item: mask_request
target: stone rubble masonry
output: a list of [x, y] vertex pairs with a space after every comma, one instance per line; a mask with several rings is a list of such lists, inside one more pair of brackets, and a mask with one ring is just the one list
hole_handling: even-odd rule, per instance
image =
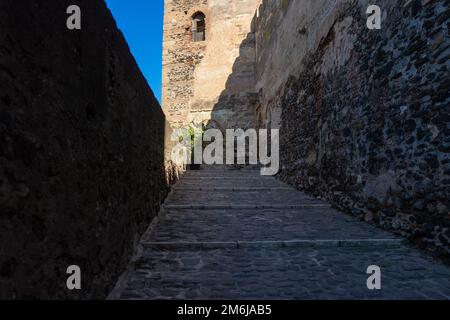
[[[255, 42], [252, 24], [256, 8], [261, 0], [242, 0], [238, 1], [220, 0], [165, 0], [163, 67], [163, 91], [162, 106], [172, 126], [177, 127], [183, 127], [192, 124], [207, 124], [211, 127], [222, 129], [231, 128], [247, 128], [254, 127], [254, 112], [258, 98], [257, 94], [254, 90], [255, 74]], [[201, 11], [206, 17], [206, 41], [200, 42], [192, 42], [192, 16]]]
[[[126, 266], [140, 237], [158, 211], [178, 171], [167, 158], [171, 130], [159, 105], [133, 58], [125, 41], [104, 2], [99, 0], [55, 1], [25, 0], [1, 0], [0, 5], [0, 299], [29, 298], [104, 298]], [[69, 31], [66, 27], [66, 7], [75, 3], [82, 8], [82, 31]], [[80, 265], [82, 272], [82, 290], [70, 292], [66, 287], [66, 270], [69, 265]]]
[[281, 179], [303, 190], [328, 200], [336, 207], [375, 224], [407, 237], [421, 247], [425, 247], [448, 262], [450, 258], [450, 98], [449, 94], [450, 42], [450, 11], [447, 0], [430, 1], [410, 0], [395, 1], [379, 0], [375, 2], [383, 10], [382, 31], [371, 31], [366, 26], [368, 1], [305, 0], [277, 1], [264, 0], [255, 23], [256, 47], [256, 90], [259, 94], [261, 106], [258, 110], [260, 121], [281, 129]]

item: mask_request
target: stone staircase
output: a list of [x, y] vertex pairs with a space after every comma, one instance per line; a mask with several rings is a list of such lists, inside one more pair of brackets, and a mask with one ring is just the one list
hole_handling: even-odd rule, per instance
[[[174, 188], [160, 213], [141, 240], [139, 251], [111, 294], [109, 299], [428, 299], [450, 299], [450, 269], [420, 252], [407, 246], [401, 239], [333, 209], [327, 203], [300, 192], [272, 177], [261, 177], [258, 170], [234, 170], [213, 167], [198, 171], [189, 171]], [[367, 268], [372, 265], [378, 265], [382, 271], [382, 290], [371, 291], [367, 287]]]

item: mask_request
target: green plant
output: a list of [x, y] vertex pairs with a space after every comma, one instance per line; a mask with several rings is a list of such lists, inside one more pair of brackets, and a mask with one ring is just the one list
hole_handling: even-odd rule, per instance
[[204, 134], [203, 128], [190, 124], [187, 130], [189, 139], [190, 139], [190, 144], [191, 150], [194, 150], [196, 143], [199, 140], [203, 141], [203, 132]]
[[[194, 152], [197, 145], [200, 145], [202, 149], [203, 148], [205, 147], [202, 141], [203, 141], [203, 136], [204, 132], [203, 127], [194, 125], [195, 124], [191, 124], [191, 125], [181, 129], [179, 137], [179, 142], [183, 144], [187, 149], [189, 149], [191, 159], [191, 163], [194, 163]], [[201, 142], [200, 144], [198, 143]]]

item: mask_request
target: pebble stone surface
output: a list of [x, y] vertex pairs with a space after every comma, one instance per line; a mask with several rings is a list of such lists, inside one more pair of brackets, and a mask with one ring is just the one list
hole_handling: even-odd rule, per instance
[[[109, 298], [138, 300], [151, 299], [308, 299], [439, 299], [446, 300], [450, 298], [450, 268], [406, 244], [402, 239], [331, 208], [327, 203], [304, 194], [271, 177], [261, 177], [258, 170], [232, 170], [210, 168], [205, 170], [187, 172], [176, 186], [167, 200], [159, 218], [154, 221], [141, 241], [139, 253], [135, 256]], [[374, 264], [381, 268], [382, 289], [373, 291], [367, 288], [367, 268]]]

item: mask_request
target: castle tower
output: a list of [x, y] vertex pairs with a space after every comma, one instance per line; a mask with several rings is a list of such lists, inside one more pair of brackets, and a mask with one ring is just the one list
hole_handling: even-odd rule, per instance
[[191, 124], [206, 124], [223, 129], [236, 127], [243, 128], [254, 126], [254, 113], [257, 97], [255, 90], [255, 38], [252, 26], [259, 0], [165, 0], [163, 59], [163, 85], [162, 106], [168, 120], [173, 127], [181, 127]]

